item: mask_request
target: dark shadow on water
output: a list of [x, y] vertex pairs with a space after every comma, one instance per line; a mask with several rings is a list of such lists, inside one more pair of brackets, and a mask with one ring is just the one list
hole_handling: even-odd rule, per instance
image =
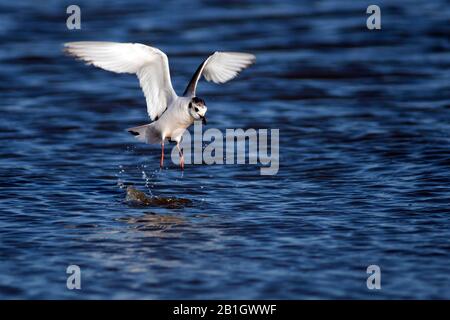
[[160, 215], [152, 212], [148, 212], [141, 216], [135, 217], [130, 216], [117, 219], [117, 221], [123, 222], [129, 224], [132, 230], [143, 232], [145, 236], [162, 238], [169, 237], [177, 237], [181, 234], [176, 231], [177, 227], [184, 226], [188, 225], [188, 221], [184, 218], [180, 216], [172, 215]]

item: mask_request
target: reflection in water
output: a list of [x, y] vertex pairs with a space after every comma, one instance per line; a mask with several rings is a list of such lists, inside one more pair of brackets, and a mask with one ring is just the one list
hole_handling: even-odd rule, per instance
[[155, 237], [179, 237], [180, 233], [176, 232], [177, 227], [182, 226], [187, 224], [187, 220], [179, 216], [169, 215], [159, 215], [152, 212], [144, 213], [144, 216], [134, 217], [123, 217], [116, 220], [127, 223], [131, 225], [133, 230], [144, 232], [144, 236]]

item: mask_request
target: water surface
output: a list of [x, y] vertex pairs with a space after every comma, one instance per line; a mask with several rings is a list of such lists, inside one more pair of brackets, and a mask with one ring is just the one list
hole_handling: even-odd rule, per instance
[[[67, 1], [48, 1], [39, 6], [35, 1], [0, 2], [0, 191], [0, 298], [88, 299], [277, 298], [293, 299], [316, 298], [450, 298], [450, 148], [449, 27], [450, 9], [448, 1], [377, 1], [382, 11], [382, 31], [368, 31], [365, 25], [368, 1], [233, 1], [220, 5], [213, 1], [168, 1], [163, 4], [143, 0], [115, 1], [77, 1], [82, 11], [82, 29], [70, 31], [65, 26]], [[61, 43], [80, 40], [100, 40], [138, 42], [154, 45], [168, 54], [175, 89], [180, 95], [196, 66], [214, 50], [245, 51], [256, 54], [258, 63], [222, 87], [202, 81], [197, 92], [208, 104], [209, 128], [280, 128], [280, 170], [276, 176], [261, 176], [256, 165], [187, 165], [183, 176], [174, 164], [159, 172], [159, 147], [139, 144], [124, 129], [148, 122], [143, 95], [134, 76], [113, 74], [83, 65], [61, 54]], [[155, 206], [135, 206], [125, 202], [126, 188], [130, 184], [152, 196], [187, 198], [193, 204], [175, 208]], [[72, 263], [82, 267], [82, 291], [71, 291], [66, 288], [66, 267]], [[373, 263], [382, 269], [382, 290], [372, 292], [366, 288], [366, 268]]]

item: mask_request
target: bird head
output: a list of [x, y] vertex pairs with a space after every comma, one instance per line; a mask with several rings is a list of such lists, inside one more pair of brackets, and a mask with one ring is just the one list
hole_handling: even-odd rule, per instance
[[202, 123], [206, 125], [206, 118], [205, 113], [206, 115], [207, 108], [203, 99], [197, 97], [193, 97], [189, 103], [188, 107], [190, 115], [195, 119], [193, 120], [202, 120]]

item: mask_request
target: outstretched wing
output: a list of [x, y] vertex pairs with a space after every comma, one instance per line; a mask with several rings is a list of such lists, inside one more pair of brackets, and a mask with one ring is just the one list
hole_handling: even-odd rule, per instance
[[183, 95], [186, 96], [195, 96], [197, 84], [201, 76], [203, 75], [207, 81], [211, 81], [215, 83], [224, 83], [236, 77], [238, 73], [255, 62], [256, 58], [254, 55], [246, 53], [232, 52], [216, 52], [210, 56], [199, 66], [187, 87]]
[[74, 56], [90, 64], [108, 71], [119, 73], [135, 73], [139, 79], [140, 85], [146, 98], [147, 108], [147, 112], [152, 120], [160, 116], [173, 100], [177, 97], [171, 83], [168, 59], [164, 53], [158, 49], [137, 43], [94, 42], [71, 42], [65, 44], [65, 51], [69, 54]]

